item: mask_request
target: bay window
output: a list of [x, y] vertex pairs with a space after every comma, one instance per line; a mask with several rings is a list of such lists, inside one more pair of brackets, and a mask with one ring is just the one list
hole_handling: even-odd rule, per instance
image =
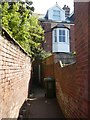
[[52, 44], [52, 52], [70, 52], [70, 48], [69, 37], [69, 29], [65, 28], [54, 28], [52, 34], [53, 41]]
[[57, 42], [57, 30], [55, 28], [54, 33], [54, 42]]
[[64, 43], [68, 43], [69, 41], [69, 30], [65, 28], [55, 28], [53, 31], [53, 42]]

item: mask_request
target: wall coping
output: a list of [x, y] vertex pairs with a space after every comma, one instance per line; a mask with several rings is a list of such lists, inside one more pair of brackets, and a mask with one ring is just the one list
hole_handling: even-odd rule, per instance
[[69, 64], [63, 65], [61, 61], [58, 61], [58, 63], [59, 63], [61, 68], [65, 68], [71, 66], [71, 65], [75, 65], [77, 63], [75, 62]]
[[[7, 40], [11, 42], [18, 47], [19, 47], [20, 50], [29, 57], [31, 58], [31, 57], [22, 47], [16, 40], [12, 37], [4, 27], [2, 27], [2, 33], [4, 32], [4, 34]], [[3, 36], [2, 35], [1, 33], [2, 38]]]

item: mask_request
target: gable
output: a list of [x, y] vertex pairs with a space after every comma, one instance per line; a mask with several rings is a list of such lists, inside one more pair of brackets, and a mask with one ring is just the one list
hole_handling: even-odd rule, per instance
[[62, 11], [64, 13], [66, 12], [56, 3], [57, 4], [52, 7], [48, 9], [48, 11], [56, 9]]
[[48, 8], [47, 16], [48, 20], [61, 21], [65, 21], [65, 11], [62, 9], [56, 4], [56, 5], [49, 9]]

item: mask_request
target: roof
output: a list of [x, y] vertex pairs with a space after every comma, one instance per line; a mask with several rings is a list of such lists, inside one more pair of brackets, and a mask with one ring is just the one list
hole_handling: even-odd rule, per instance
[[48, 18], [48, 11], [54, 8], [54, 7], [58, 7], [61, 11], [66, 12], [58, 5], [57, 1], [56, 4], [47, 10], [45, 17], [47, 20]]
[[57, 23], [70, 24], [74, 24], [68, 20], [63, 21], [59, 21], [51, 20], [52, 19], [49, 20], [45, 18], [40, 18], [39, 21], [45, 23]]
[[66, 20], [72, 22], [70, 23], [74, 23], [74, 18], [75, 20], [74, 16], [74, 12], [72, 12], [69, 17], [66, 18]]
[[50, 10], [54, 8], [54, 7], [58, 7], [61, 11], [66, 12], [58, 5], [57, 1], [56, 4], [47, 10]]
[[46, 19], [48, 19], [48, 9], [45, 16]]
[[70, 29], [63, 24], [65, 23], [60, 23], [58, 24], [51, 29], [60, 28], [65, 28]]
[[[49, 21], [48, 16], [48, 11], [54, 7], [59, 5], [57, 4], [55, 5], [49, 9], [47, 11], [45, 17], [39, 19], [39, 21], [44, 22], [54, 22], [61, 23], [74, 24], [74, 12], [73, 12], [69, 15], [70, 16], [66, 18], [65, 21], [58, 21], [52, 20], [50, 19]], [[62, 11], [64, 9], [62, 9], [59, 7]]]

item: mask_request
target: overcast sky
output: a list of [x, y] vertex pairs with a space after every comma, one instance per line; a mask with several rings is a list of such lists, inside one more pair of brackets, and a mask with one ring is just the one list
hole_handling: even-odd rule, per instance
[[71, 14], [73, 12], [74, 6], [73, 1], [75, 0], [31, 0], [33, 1], [33, 5], [35, 9], [35, 13], [38, 13], [45, 14], [47, 10], [48, 9], [55, 5], [56, 3], [56, 1], [61, 8], [65, 5], [65, 4], [69, 6], [71, 10]]

